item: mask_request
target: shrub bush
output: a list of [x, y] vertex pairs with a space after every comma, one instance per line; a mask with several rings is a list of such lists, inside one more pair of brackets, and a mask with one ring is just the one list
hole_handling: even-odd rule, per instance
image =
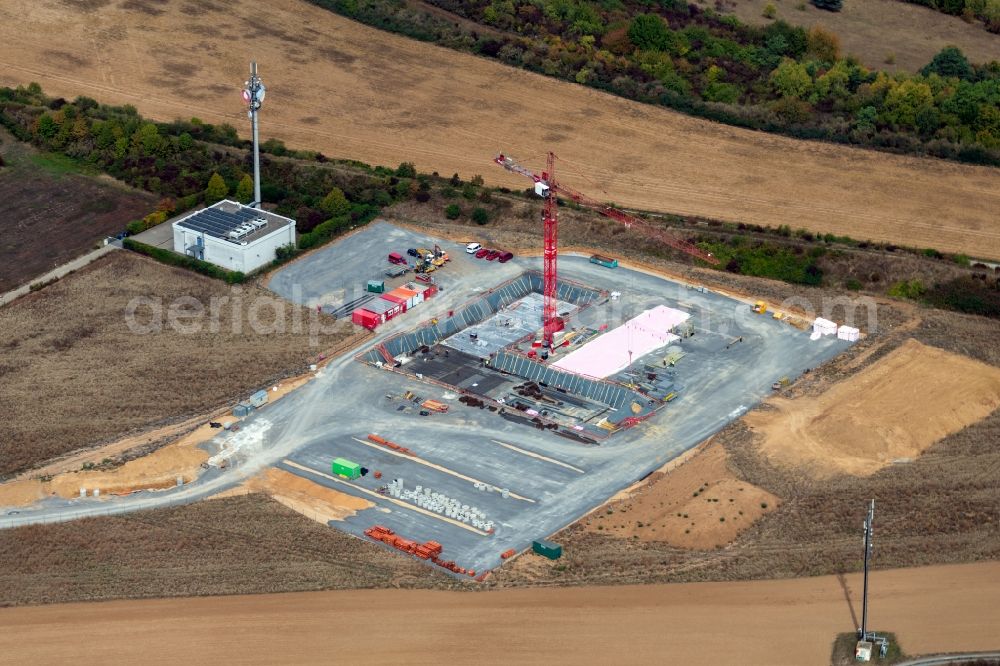
[[172, 251], [148, 245], [127, 237], [122, 243], [125, 248], [150, 257], [162, 263], [191, 270], [206, 276], [222, 280], [229, 284], [238, 284], [244, 282], [246, 278], [244, 273], [236, 271], [229, 271], [213, 264], [187, 256], [178, 254]]
[[453, 220], [457, 219], [461, 214], [461, 208], [456, 204], [451, 204], [445, 208], [445, 214], [448, 219]]

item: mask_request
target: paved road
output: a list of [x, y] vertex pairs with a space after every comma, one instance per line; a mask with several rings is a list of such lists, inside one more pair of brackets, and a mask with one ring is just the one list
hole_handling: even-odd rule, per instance
[[30, 285], [63, 277], [69, 273], [84, 267], [111, 251], [119, 248], [120, 244], [116, 243], [105, 245], [82, 256], [78, 257], [15, 289], [0, 295], [0, 306], [5, 305], [20, 297], [30, 293]]
[[898, 662], [895, 666], [958, 666], [979, 660], [989, 660], [1000, 661], [1000, 652], [980, 652], [976, 653], [968, 653], [939, 656], [920, 657], [902, 662]]

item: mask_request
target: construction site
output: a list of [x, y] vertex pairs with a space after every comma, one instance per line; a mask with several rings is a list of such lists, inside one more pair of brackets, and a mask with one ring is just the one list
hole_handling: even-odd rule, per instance
[[[370, 281], [380, 281], [385, 294], [413, 280], [412, 275], [381, 276], [408, 247], [438, 247], [450, 259], [432, 274], [436, 296], [378, 325], [375, 339], [338, 368], [336, 380], [327, 381], [322, 405], [309, 410], [311, 436], [276, 464], [279, 468], [329, 488], [371, 501], [374, 505], [329, 524], [360, 537], [372, 539], [461, 575], [479, 578], [517, 553], [531, 548], [547, 557], [558, 557], [559, 547], [546, 538], [711, 435], [798, 376], [836, 356], [853, 342], [844, 336], [814, 332], [812, 321], [709, 289], [618, 266], [611, 257], [560, 256], [557, 280], [538, 257], [518, 257], [503, 264], [483, 261], [464, 249], [472, 243], [431, 237], [384, 221], [379, 221], [276, 272], [268, 284], [280, 294], [306, 305], [344, 314], [371, 303]], [[258, 417], [280, 428], [296, 401], [294, 394]]]

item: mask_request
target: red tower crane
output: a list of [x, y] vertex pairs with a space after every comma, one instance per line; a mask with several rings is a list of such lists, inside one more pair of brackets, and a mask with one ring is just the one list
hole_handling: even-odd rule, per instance
[[718, 260], [711, 254], [650, 224], [639, 218], [609, 205], [596, 201], [557, 182], [554, 176], [556, 154], [549, 152], [547, 158], [547, 170], [538, 175], [501, 153], [493, 159], [495, 163], [507, 170], [532, 179], [535, 184], [535, 192], [545, 199], [543, 214], [544, 238], [543, 278], [543, 338], [545, 346], [551, 348], [554, 334], [564, 327], [556, 312], [558, 236], [557, 196], [561, 195], [583, 206], [596, 211], [630, 228], [634, 227], [642, 231], [646, 236], [660, 241], [669, 246], [712, 264], [719, 264]]

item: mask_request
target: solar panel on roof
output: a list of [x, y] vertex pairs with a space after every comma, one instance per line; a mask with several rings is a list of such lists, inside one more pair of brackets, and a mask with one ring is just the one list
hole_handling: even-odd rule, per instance
[[[241, 208], [233, 212], [221, 210], [217, 208], [206, 208], [179, 222], [178, 225], [224, 240], [236, 241], [267, 226], [267, 218], [256, 210]], [[256, 221], [263, 219], [263, 224]]]

